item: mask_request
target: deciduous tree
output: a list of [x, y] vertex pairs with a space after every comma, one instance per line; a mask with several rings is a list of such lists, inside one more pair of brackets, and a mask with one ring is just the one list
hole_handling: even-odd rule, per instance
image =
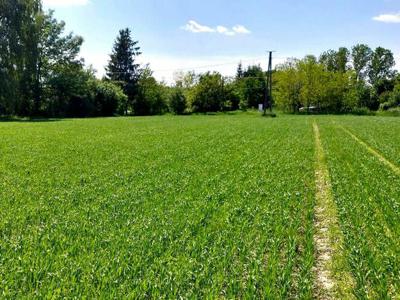
[[352, 48], [352, 57], [353, 65], [356, 75], [356, 77], [358, 81], [363, 80], [367, 77], [368, 66], [369, 66], [372, 56], [373, 51], [372, 51], [370, 47], [364, 44], [358, 44]]
[[369, 79], [371, 84], [375, 86], [382, 80], [387, 79], [393, 79], [395, 73], [393, 69], [395, 65], [394, 55], [391, 50], [379, 47], [373, 52], [371, 61], [369, 67]]

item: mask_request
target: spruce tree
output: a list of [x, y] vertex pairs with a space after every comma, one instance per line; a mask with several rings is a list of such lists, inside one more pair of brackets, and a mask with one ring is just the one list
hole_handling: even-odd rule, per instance
[[131, 30], [128, 28], [120, 30], [119, 34], [115, 41], [108, 65], [106, 69], [107, 78], [120, 83], [124, 91], [128, 98], [131, 106], [137, 93], [137, 87], [141, 72], [140, 68], [140, 64], [136, 63], [136, 59], [141, 53], [138, 45], [138, 41], [134, 41], [131, 36]]
[[242, 62], [240, 62], [238, 66], [236, 75], [236, 79], [238, 79], [242, 78], [244, 73], [243, 71]]

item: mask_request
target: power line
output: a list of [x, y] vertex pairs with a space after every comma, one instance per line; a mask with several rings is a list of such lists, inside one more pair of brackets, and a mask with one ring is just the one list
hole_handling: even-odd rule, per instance
[[[237, 65], [238, 63], [238, 61], [234, 61], [236, 62], [231, 62], [216, 64], [204, 65], [193, 67], [178, 68], [170, 69], [157, 69], [151, 70], [154, 72], [172, 72], [177, 71], [192, 70], [210, 68], [223, 66], [232, 65]], [[108, 73], [115, 74], [123, 74], [128, 72], [110, 72]], [[244, 60], [248, 62], [252, 61], [261, 60], [261, 58], [256, 58], [258, 59]], [[240, 60], [240, 62], [243, 62], [243, 60]]]
[[[249, 62], [253, 62], [255, 65], [257, 60], [259, 65], [265, 57], [257, 57], [259, 58], [254, 58], [252, 59], [235, 61], [224, 63], [219, 64], [205, 65], [193, 67], [189, 67], [172, 69], [158, 69], [152, 70], [156, 72], [182, 71], [187, 70], [191, 71], [192, 70], [210, 68], [222, 66], [233, 65], [238, 65], [238, 63]], [[277, 59], [289, 59], [293, 57], [291, 57], [274, 57]]]
[[223, 66], [232, 65], [236, 65], [240, 62], [251, 62], [259, 60], [261, 61], [262, 58], [255, 58], [253, 59], [236, 61], [229, 62], [217, 64], [204, 65], [192, 67], [177, 68], [171, 69], [158, 69], [152, 70], [156, 72], [182, 71], [189, 70], [189, 71], [193, 70], [210, 68]]
[[[193, 71], [201, 69], [205, 69], [209, 68], [225, 66], [232, 65], [236, 65], [239, 63], [247, 62], [247, 63], [251, 62], [256, 65], [256, 61], [260, 64], [262, 63], [263, 57], [258, 57], [256, 58], [244, 60], [234, 61], [224, 63], [214, 64], [205, 65], [189, 67], [180, 68], [166, 69], [155, 69], [150, 71], [157, 72], [170, 72], [189, 71]], [[109, 74], [124, 74], [129, 72], [106, 72]], [[290, 59], [293, 57], [275, 57], [275, 59]]]

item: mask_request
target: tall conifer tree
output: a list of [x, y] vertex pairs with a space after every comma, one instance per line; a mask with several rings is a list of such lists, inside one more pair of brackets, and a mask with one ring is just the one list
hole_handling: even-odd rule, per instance
[[129, 99], [130, 104], [132, 105], [137, 94], [137, 87], [141, 72], [140, 65], [136, 61], [137, 57], [141, 54], [140, 49], [138, 45], [139, 41], [134, 41], [131, 36], [131, 30], [128, 28], [120, 30], [119, 34], [115, 41], [108, 65], [106, 69], [107, 78], [120, 83]]

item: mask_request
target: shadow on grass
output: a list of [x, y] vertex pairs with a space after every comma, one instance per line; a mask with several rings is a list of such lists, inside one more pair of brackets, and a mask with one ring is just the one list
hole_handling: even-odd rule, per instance
[[27, 118], [9, 117], [0, 117], [0, 123], [5, 122], [25, 123], [40, 123], [57, 122], [61, 121], [64, 119], [54, 118]]

